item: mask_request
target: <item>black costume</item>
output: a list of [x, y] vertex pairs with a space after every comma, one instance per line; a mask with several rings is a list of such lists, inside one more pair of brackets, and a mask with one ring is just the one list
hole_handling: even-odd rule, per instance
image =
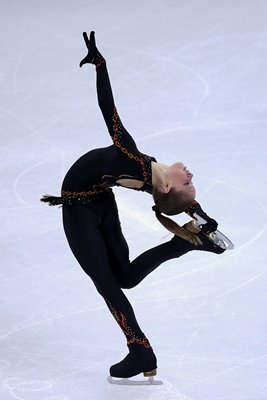
[[133, 288], [163, 262], [173, 258], [177, 258], [196, 247], [176, 235], [169, 241], [145, 252], [130, 263], [128, 246], [122, 233], [115, 199], [111, 187], [115, 185], [119, 186], [123, 179], [132, 179], [144, 183], [140, 190], [152, 194], [152, 185], [151, 162], [157, 160], [140, 152], [133, 139], [123, 126], [118, 115], [114, 102], [105, 60], [98, 52], [94, 62], [96, 66], [98, 102], [113, 142], [111, 146], [90, 151], [77, 160], [66, 174], [62, 186], [61, 197], [44, 196], [42, 200], [54, 205], [63, 204], [63, 221], [65, 233], [72, 252], [83, 269], [93, 281], [98, 291], [104, 299], [109, 309], [125, 335], [130, 352], [122, 362], [111, 367], [111, 376], [132, 376], [141, 372], [150, 371], [156, 368], [156, 359], [148, 340], [138, 325], [132, 308], [121, 288]]

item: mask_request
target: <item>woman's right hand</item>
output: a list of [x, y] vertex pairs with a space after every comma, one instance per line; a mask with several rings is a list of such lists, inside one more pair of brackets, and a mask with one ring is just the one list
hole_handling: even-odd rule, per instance
[[80, 66], [81, 68], [84, 64], [89, 63], [94, 64], [98, 50], [97, 51], [95, 40], [95, 36], [94, 38], [95, 33], [96, 32], [92, 31], [90, 33], [90, 40], [89, 40], [86, 32], [83, 32], [83, 36], [88, 52], [87, 56], [80, 62]]

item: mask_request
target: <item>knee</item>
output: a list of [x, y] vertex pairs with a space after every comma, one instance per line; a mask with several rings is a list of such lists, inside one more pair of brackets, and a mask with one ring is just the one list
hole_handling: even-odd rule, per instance
[[136, 282], [135, 284], [133, 281], [126, 279], [122, 280], [120, 282], [120, 287], [123, 289], [130, 289], [136, 286]]

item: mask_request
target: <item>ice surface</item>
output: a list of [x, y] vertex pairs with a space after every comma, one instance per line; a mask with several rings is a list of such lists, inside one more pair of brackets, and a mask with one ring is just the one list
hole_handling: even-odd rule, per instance
[[[121, 400], [266, 400], [267, 385], [266, 310], [266, 209], [267, 181], [266, 177], [267, 65], [267, 0], [205, 0], [91, 1], [14, 0], [1, 3], [0, 111], [1, 125], [0, 150], [1, 199], [1, 249], [0, 400]], [[107, 58], [116, 103], [123, 122], [135, 138], [140, 149], [167, 164], [182, 159], [193, 173], [199, 200], [206, 210], [220, 222], [220, 229], [235, 242], [235, 250], [221, 255], [192, 253], [163, 265], [136, 288], [127, 292], [140, 323], [152, 343], [158, 358], [158, 378], [165, 382], [161, 387], [118, 387], [107, 382], [109, 366], [126, 355], [124, 339], [94, 287], [72, 256], [63, 233], [60, 209], [47, 207], [38, 201], [44, 193], [59, 194], [62, 178], [71, 164], [90, 148], [111, 144], [96, 99], [94, 69], [87, 66], [80, 70], [78, 66], [85, 53], [82, 31], [95, 29], [98, 46]], [[148, 195], [123, 189], [116, 189], [123, 228], [133, 256], [165, 240], [166, 231], [160, 227], [151, 211], [152, 199]]]

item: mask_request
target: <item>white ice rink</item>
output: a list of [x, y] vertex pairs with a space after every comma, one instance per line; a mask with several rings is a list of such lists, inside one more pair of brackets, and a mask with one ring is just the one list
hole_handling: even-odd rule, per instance
[[[267, 238], [266, 124], [267, 120], [267, 0], [66, 0], [1, 0], [0, 17], [0, 123], [1, 222], [0, 359], [0, 400], [267, 400], [266, 298]], [[86, 65], [81, 69], [77, 66], [86, 53], [81, 32], [95, 29], [98, 47], [107, 59], [116, 104], [124, 124], [135, 138], [141, 151], [155, 156], [159, 162], [170, 164], [181, 159], [194, 174], [194, 182], [198, 191], [197, 198], [207, 212], [219, 221], [221, 230], [235, 242], [235, 250], [219, 255], [195, 252], [164, 264], [134, 289], [126, 291], [142, 328], [150, 339], [158, 358], [158, 377], [165, 382], [161, 387], [119, 387], [106, 382], [109, 366], [124, 357], [127, 351], [124, 338], [103, 301], [72, 255], [63, 232], [60, 209], [40, 203], [39, 198], [46, 193], [59, 195], [62, 179], [72, 162], [92, 148], [111, 144], [96, 98], [94, 67]], [[133, 258], [141, 252], [170, 238], [151, 212], [152, 198], [147, 194], [116, 188], [122, 224]], [[176, 218], [181, 223], [190, 219], [184, 215]]]

